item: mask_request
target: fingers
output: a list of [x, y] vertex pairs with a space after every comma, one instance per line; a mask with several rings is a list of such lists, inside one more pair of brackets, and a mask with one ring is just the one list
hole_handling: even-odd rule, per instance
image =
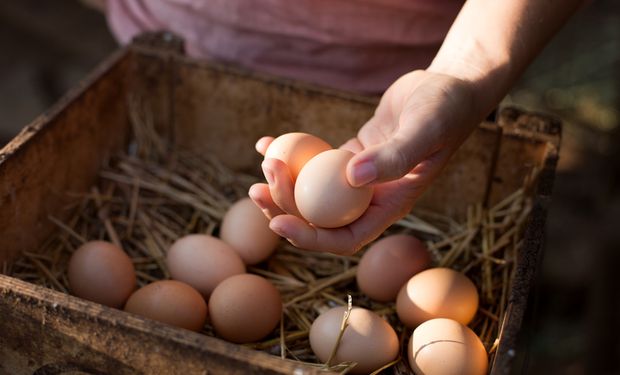
[[274, 232], [281, 236], [286, 238], [290, 243], [299, 248], [322, 252], [328, 252], [341, 255], [346, 255], [353, 254], [358, 248], [354, 246], [355, 240], [353, 235], [347, 227], [332, 229], [324, 229], [315, 227], [310, 225], [299, 217], [291, 215], [281, 215], [271, 220], [270, 227]]
[[263, 183], [258, 183], [251, 186], [248, 193], [249, 196], [254, 202], [263, 212], [268, 219], [284, 214], [284, 213], [274, 202], [271, 196], [268, 185]]
[[270, 136], [266, 136], [261, 138], [257, 141], [255, 145], [255, 149], [262, 155], [264, 156], [268, 147], [275, 138]]
[[289, 170], [285, 163], [280, 160], [272, 158], [266, 158], [261, 165], [262, 169], [269, 186], [270, 195], [274, 203], [283, 211], [289, 214], [295, 215], [299, 215], [294, 198], [294, 183]]
[[[348, 226], [332, 229], [318, 228], [306, 222], [303, 218], [289, 214], [283, 210], [271, 199], [273, 194], [282, 194], [281, 192], [273, 193], [274, 189], [280, 186], [276, 181], [272, 189], [265, 184], [255, 184], [250, 191], [250, 196], [271, 220], [270, 228], [295, 246], [304, 249], [346, 255], [353, 254], [384, 232], [387, 227], [407, 213], [429, 182], [441, 168], [444, 158], [439, 154], [419, 164], [413, 171], [397, 181], [390, 182], [377, 185], [370, 206], [360, 218]], [[266, 162], [265, 169], [274, 168]], [[292, 189], [292, 183], [288, 189]], [[278, 179], [283, 177], [274, 177]]]
[[357, 138], [352, 138], [339, 147], [339, 149], [347, 150], [352, 152], [354, 153], [358, 153], [363, 150], [363, 146]]
[[359, 251], [362, 247], [378, 237], [390, 225], [392, 221], [386, 218], [386, 212], [378, 206], [370, 206], [366, 213], [351, 225], [339, 228], [331, 229], [318, 228], [309, 224], [302, 219], [292, 215], [281, 215], [273, 218], [270, 223], [270, 228], [280, 236], [284, 237], [295, 246], [299, 248], [342, 255], [351, 255]]
[[444, 76], [439, 76], [419, 71], [404, 75], [386, 91], [374, 115], [360, 131], [357, 136], [365, 147], [349, 161], [347, 168], [347, 177], [352, 186], [360, 186], [370, 183], [391, 181], [402, 177], [414, 168], [417, 164], [443, 149], [456, 149], [473, 129], [476, 119], [470, 115], [474, 106], [472, 88], [460, 80]]
[[[434, 123], [419, 119], [424, 122], [408, 128], [399, 130], [384, 141], [367, 147], [352, 158], [347, 165], [347, 179], [352, 186], [361, 186], [371, 183], [391, 181], [402, 177], [408, 173], [419, 163], [424, 160], [442, 147], [441, 141]], [[418, 121], [418, 119], [409, 119], [408, 121]]]
[[398, 180], [380, 184], [375, 186], [373, 198], [370, 205], [363, 215], [354, 222], [347, 226], [339, 228], [329, 229], [315, 227], [299, 217], [288, 215], [281, 215], [273, 218], [270, 223], [270, 228], [279, 235], [286, 238], [295, 246], [305, 249], [345, 255], [353, 254], [383, 233], [390, 225], [410, 211], [414, 203], [432, 180], [439, 172], [447, 159], [446, 154], [438, 153], [418, 164], [414, 170]]

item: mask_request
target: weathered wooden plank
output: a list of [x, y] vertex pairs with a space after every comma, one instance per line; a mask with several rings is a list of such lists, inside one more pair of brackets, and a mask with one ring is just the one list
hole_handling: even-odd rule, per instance
[[[127, 98], [132, 94], [146, 98], [157, 120], [156, 126], [175, 140], [178, 146], [217, 154], [235, 168], [258, 172], [260, 157], [253, 150], [253, 144], [261, 135], [297, 130], [312, 132], [337, 145], [351, 136], [372, 113], [377, 98], [364, 98], [191, 60], [171, 50], [154, 50], [139, 46], [132, 46], [114, 55], [54, 107], [36, 120], [0, 152], [0, 227], [0, 261], [11, 259], [24, 249], [34, 251], [55, 228], [46, 218], [49, 213], [62, 217], [63, 207], [72, 200], [64, 193], [84, 191], [93, 184], [100, 166], [111, 154], [127, 145], [129, 133]], [[124, 374], [146, 373], [309, 374], [318, 373], [316, 369], [306, 368], [206, 336], [170, 327], [0, 275], [0, 374], [46, 374], [67, 371]], [[543, 117], [508, 111], [500, 115], [500, 125], [484, 123], [468, 140], [417, 205], [460, 218], [468, 205], [482, 201], [488, 194], [491, 204], [514, 190], [534, 168], [542, 169], [533, 217], [527, 229], [526, 246], [519, 255], [517, 271], [493, 373], [502, 374], [509, 372], [524, 311], [541, 251], [546, 200], [550, 194], [559, 142], [559, 125]]]
[[164, 325], [160, 323], [5, 276], [0, 276], [0, 374], [23, 374], [46, 373], [45, 369], [75, 369], [95, 374], [306, 374], [329, 374], [310, 367], [304, 366], [224, 341], [193, 332]]
[[112, 153], [126, 143], [128, 137], [127, 112], [124, 101], [119, 99], [124, 96], [129, 59], [127, 51], [123, 50], [114, 55], [51, 108], [28, 125], [9, 143], [0, 152], [0, 227], [2, 231], [0, 238], [0, 262], [11, 259], [22, 250], [34, 251], [55, 229], [47, 219], [48, 214], [53, 213], [62, 217], [66, 210], [62, 210], [71, 200], [66, 193], [84, 191], [94, 183], [100, 166]]

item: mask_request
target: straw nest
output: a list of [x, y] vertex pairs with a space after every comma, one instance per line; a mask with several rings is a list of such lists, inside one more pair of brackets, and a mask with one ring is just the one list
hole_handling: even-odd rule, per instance
[[[246, 195], [250, 185], [259, 181], [258, 177], [235, 172], [227, 168], [212, 155], [192, 154], [182, 150], [171, 151], [166, 143], [156, 134], [150, 112], [142, 102], [134, 98], [129, 101], [134, 140], [126, 152], [115, 157], [101, 170], [99, 182], [88, 193], [74, 194], [76, 203], [57, 215], [69, 218], [62, 221], [53, 216], [48, 217], [60, 230], [44, 244], [40, 252], [23, 251], [23, 256], [12, 264], [3, 264], [1, 272], [69, 294], [67, 267], [69, 256], [85, 241], [98, 239], [111, 241], [124, 249], [134, 261], [139, 286], [170, 277], [165, 262], [166, 250], [179, 237], [193, 232], [217, 235], [220, 222], [230, 205]], [[460, 222], [436, 213], [416, 209], [389, 229], [385, 234], [410, 233], [425, 241], [434, 259], [434, 265], [449, 267], [463, 272], [474, 281], [480, 293], [480, 308], [470, 327], [480, 336], [492, 360], [496, 349], [513, 277], [516, 255], [522, 245], [523, 227], [532, 206], [525, 186], [489, 209], [479, 204], [469, 207], [466, 221]], [[308, 334], [312, 322], [321, 313], [331, 307], [353, 305], [369, 308], [388, 320], [400, 335], [401, 343], [405, 343], [410, 332], [398, 320], [393, 303], [375, 303], [359, 292], [355, 283], [357, 265], [363, 251], [353, 256], [343, 256], [299, 250], [282, 240], [277, 250], [268, 262], [248, 270], [269, 279], [281, 292], [284, 303], [284, 312], [279, 328], [263, 341], [248, 346], [271, 353], [287, 360], [301, 361], [345, 374], [354, 364], [319, 363], [309, 347]], [[388, 373], [409, 375], [410, 371], [402, 356], [388, 366]], [[208, 323], [202, 332], [208, 335], [214, 335]], [[347, 325], [345, 316], [341, 329]]]

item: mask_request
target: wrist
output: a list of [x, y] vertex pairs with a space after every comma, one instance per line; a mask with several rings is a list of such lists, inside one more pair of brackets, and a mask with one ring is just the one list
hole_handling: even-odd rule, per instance
[[470, 46], [464, 45], [457, 48], [448, 48], [444, 45], [427, 69], [430, 72], [447, 75], [463, 81], [468, 84], [471, 88], [479, 119], [485, 118], [496, 107], [510, 87], [513, 77], [510, 61], [507, 55], [503, 56], [495, 52], [491, 55], [481, 50], [480, 46], [474, 45]]

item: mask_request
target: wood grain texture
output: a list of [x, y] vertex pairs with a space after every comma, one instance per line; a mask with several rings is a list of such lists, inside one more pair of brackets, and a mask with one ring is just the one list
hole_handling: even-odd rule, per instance
[[47, 111], [27, 126], [8, 144], [0, 152], [0, 225], [2, 232], [0, 239], [0, 262], [12, 258], [22, 250], [37, 251], [37, 246], [55, 230], [47, 218], [52, 213], [62, 218], [67, 212], [63, 209], [71, 200], [65, 193], [83, 191], [94, 183], [99, 167], [110, 154], [126, 142], [128, 135], [126, 103], [119, 99], [126, 90], [125, 86], [128, 63], [125, 51], [120, 51], [99, 67], [94, 73]]
[[[502, 143], [503, 162], [498, 164], [497, 173], [504, 177], [500, 180], [503, 185], [519, 183], [530, 168], [536, 168], [540, 171], [531, 192], [534, 202], [525, 230], [522, 249], [517, 255], [515, 272], [512, 282], [505, 320], [502, 325], [499, 345], [491, 371], [491, 375], [504, 375], [527, 372], [527, 350], [520, 341], [521, 328], [528, 310], [536, 277], [540, 269], [544, 251], [545, 225], [548, 210], [551, 199], [556, 167], [558, 162], [561, 136], [561, 123], [556, 119], [544, 115], [528, 113], [512, 108], [507, 108], [500, 114], [499, 123], [505, 128], [507, 136]], [[538, 155], [538, 161], [523, 158], [519, 155]]]
[[[130, 95], [145, 98], [156, 120], [156, 127], [179, 147], [217, 155], [230, 166], [259, 175], [260, 156], [254, 151], [254, 142], [262, 135], [276, 135], [292, 130], [309, 132], [321, 136], [336, 146], [355, 134], [356, 130], [372, 115], [376, 100], [188, 59], [173, 49], [152, 49], [141, 46], [132, 46], [114, 55], [48, 112], [37, 119], [0, 152], [0, 226], [0, 261], [13, 259], [22, 250], [34, 251], [56, 229], [46, 216], [53, 214], [61, 218], [69, 211], [62, 210], [75, 199], [65, 193], [85, 191], [95, 182], [100, 166], [110, 155], [127, 146], [130, 131], [127, 101]], [[199, 334], [170, 327], [0, 275], [0, 374], [48, 374], [79, 370], [94, 374], [165, 374], [169, 373], [200, 374], [315, 374], [319, 371]], [[523, 180], [535, 167], [542, 170], [535, 193], [536, 205], [527, 231], [524, 251], [520, 253], [507, 318], [492, 373], [507, 374], [512, 366], [517, 337], [542, 248], [546, 202], [550, 196], [559, 144], [559, 124], [545, 117], [509, 109], [501, 114], [499, 124], [483, 123], [455, 155], [440, 177], [417, 205], [461, 219], [468, 205], [482, 201], [488, 193], [491, 202], [496, 202], [522, 185]]]
[[73, 368], [95, 374], [297, 374], [330, 374], [310, 367], [304, 366], [224, 341], [189, 331], [176, 328], [71, 296], [0, 275], [0, 333], [0, 374], [32, 374], [46, 367]]

